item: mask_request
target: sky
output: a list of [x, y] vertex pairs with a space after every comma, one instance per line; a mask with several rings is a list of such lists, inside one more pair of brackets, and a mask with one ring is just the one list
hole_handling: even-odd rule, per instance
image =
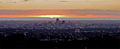
[[0, 18], [5, 17], [32, 17], [47, 18], [58, 18], [56, 17], [61, 18], [120, 18], [120, 0], [0, 0]]

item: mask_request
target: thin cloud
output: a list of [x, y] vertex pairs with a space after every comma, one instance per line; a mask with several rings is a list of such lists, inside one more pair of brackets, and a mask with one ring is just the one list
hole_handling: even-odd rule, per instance
[[23, 0], [26, 1], [30, 1], [28, 0]]
[[[38, 11], [25, 10], [0, 10], [0, 15], [31, 15], [33, 13], [38, 13]], [[40, 11], [39, 12], [40, 14]]]
[[71, 2], [69, 1], [58, 1], [61, 2]]
[[60, 11], [50, 10], [51, 11], [47, 10], [0, 10], [0, 15], [35, 15], [48, 14], [66, 14], [77, 15], [81, 16], [88, 15], [101, 15], [114, 16], [120, 16], [120, 11], [114, 10], [58, 10]]
[[120, 11], [118, 10], [68, 10], [70, 11], [66, 11], [66, 12], [77, 15], [107, 15], [120, 16]]
[[16, 2], [7, 2], [10, 3], [18, 3]]
[[28, 2], [30, 0], [21, 0], [17, 1], [15, 0], [13, 1], [0, 1], [0, 3], [15, 3], [24, 2]]

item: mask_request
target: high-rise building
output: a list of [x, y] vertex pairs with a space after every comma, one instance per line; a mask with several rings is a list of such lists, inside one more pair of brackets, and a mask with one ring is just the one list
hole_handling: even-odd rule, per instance
[[66, 22], [63, 20], [62, 23], [63, 24]]
[[60, 21], [59, 18], [56, 18], [56, 22], [59, 22]]

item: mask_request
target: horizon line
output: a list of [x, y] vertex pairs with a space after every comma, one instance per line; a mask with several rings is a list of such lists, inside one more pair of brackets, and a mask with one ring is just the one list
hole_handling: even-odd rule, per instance
[[[22, 17], [18, 18], [12, 17], [8, 18], [7, 16], [7, 18], [3, 17], [1, 18], [0, 19], [1, 20], [55, 20], [57, 18], [36, 18], [34, 17], [35, 18], [27, 17]], [[65, 20], [120, 20], [120, 18], [60, 18], [58, 19]]]

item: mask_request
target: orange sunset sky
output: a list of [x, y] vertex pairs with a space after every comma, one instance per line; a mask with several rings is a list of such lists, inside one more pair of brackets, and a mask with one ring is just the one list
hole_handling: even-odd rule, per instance
[[120, 0], [0, 0], [0, 18], [4, 17], [8, 17], [6, 18], [11, 17], [32, 17], [47, 18], [120, 18]]

